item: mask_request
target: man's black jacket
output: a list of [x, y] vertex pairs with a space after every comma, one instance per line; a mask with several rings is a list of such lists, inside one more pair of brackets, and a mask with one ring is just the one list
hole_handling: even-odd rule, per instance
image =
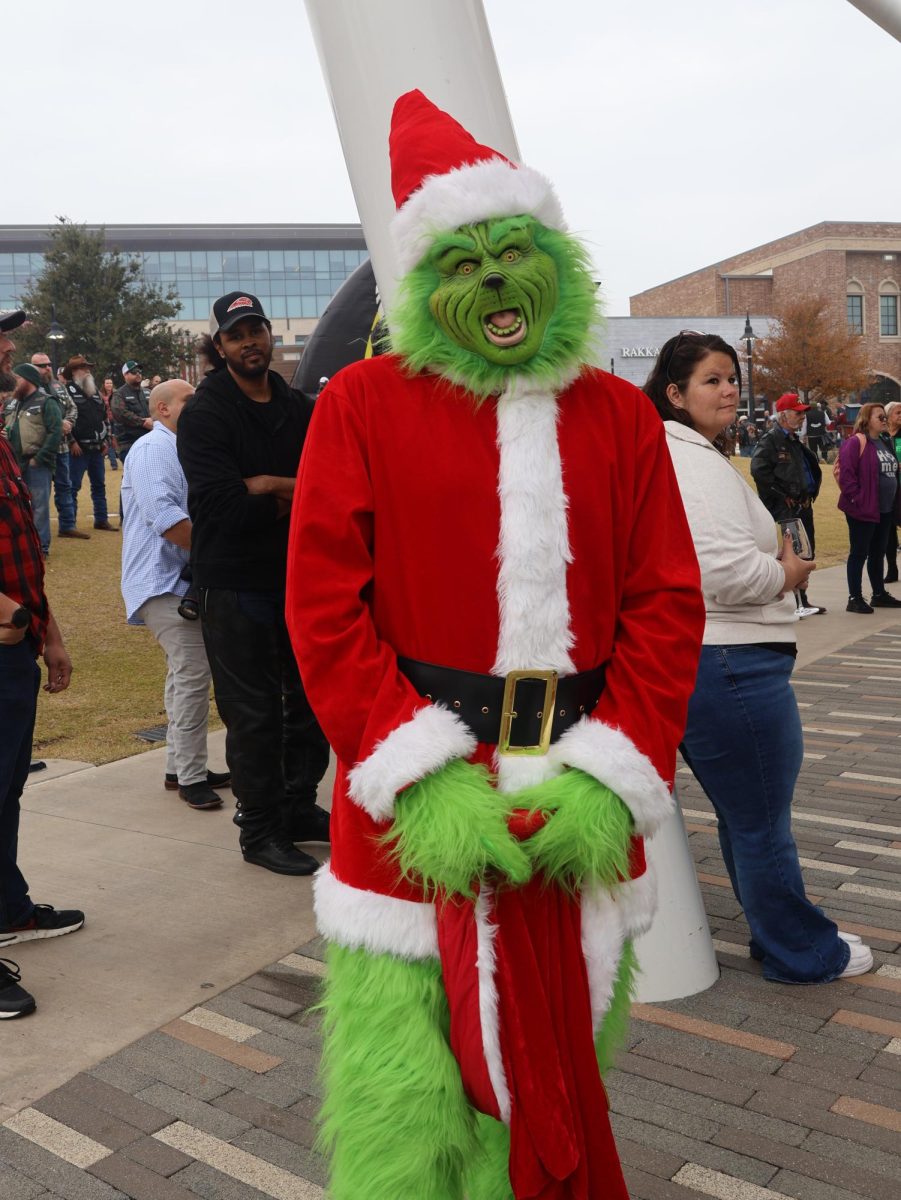
[[240, 590], [279, 590], [285, 588], [289, 518], [279, 514], [275, 495], [250, 495], [242, 480], [259, 475], [295, 477], [314, 404], [306, 395], [292, 388], [276, 372], [269, 371], [272, 400], [262, 405], [245, 396], [225, 367], [206, 376], [180, 414], [177, 430], [177, 452], [189, 486], [188, 508], [192, 523], [191, 565], [196, 586]]
[[[822, 476], [816, 456], [800, 442], [796, 434], [787, 435], [778, 425], [761, 437], [751, 462], [751, 470], [760, 498], [776, 522], [798, 517], [800, 504], [808, 499], [814, 500], [819, 492]], [[810, 470], [810, 480], [805, 469], [805, 460]]]

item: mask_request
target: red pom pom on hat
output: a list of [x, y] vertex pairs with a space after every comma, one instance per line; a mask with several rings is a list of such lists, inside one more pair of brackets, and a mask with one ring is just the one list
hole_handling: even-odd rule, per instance
[[458, 121], [435, 105], [418, 89], [401, 95], [393, 109], [389, 139], [392, 190], [398, 212], [392, 224], [401, 271], [406, 272], [422, 260], [436, 234], [497, 217], [531, 214], [548, 227], [566, 230], [560, 205], [549, 180], [532, 169], [512, 162], [499, 152], [478, 142]]

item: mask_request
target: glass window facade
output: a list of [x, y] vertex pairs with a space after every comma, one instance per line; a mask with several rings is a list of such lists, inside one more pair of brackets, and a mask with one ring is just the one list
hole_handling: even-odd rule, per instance
[[852, 294], [847, 294], [847, 319], [849, 331], [858, 334], [863, 334], [863, 299], [862, 295]]
[[880, 298], [880, 337], [897, 337], [899, 333], [899, 323], [898, 312], [899, 298], [897, 294], [882, 294]]
[[[181, 306], [178, 320], [208, 320], [214, 299], [232, 290], [246, 290], [257, 296], [271, 318], [318, 318], [342, 283], [369, 256], [365, 249], [279, 250], [188, 250], [129, 252], [142, 259], [146, 281], [159, 285], [164, 292], [171, 287], [177, 291]], [[40, 275], [45, 261], [41, 253], [0, 253], [0, 308], [14, 308], [29, 283]]]

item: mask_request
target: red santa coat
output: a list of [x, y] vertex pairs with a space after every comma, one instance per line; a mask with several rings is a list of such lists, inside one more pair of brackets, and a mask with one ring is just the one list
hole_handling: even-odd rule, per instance
[[[416, 886], [405, 880], [378, 841], [390, 822], [396, 793], [456, 757], [491, 758], [456, 714], [421, 698], [397, 668], [398, 655], [465, 670], [502, 675], [513, 669], [549, 668], [565, 674], [607, 664], [605, 690], [596, 709], [565, 734], [543, 759], [501, 758], [498, 786], [511, 791], [574, 765], [608, 785], [631, 808], [637, 835], [650, 835], [672, 808], [672, 779], [705, 620], [698, 568], [659, 418], [645, 395], [623, 380], [587, 367], [557, 395], [518, 381], [503, 396], [477, 405], [472, 396], [432, 375], [407, 376], [393, 355], [350, 365], [331, 381], [317, 402], [301, 463], [289, 547], [287, 619], [307, 694], [338, 760], [332, 815], [332, 858], [316, 877], [315, 904], [320, 931], [341, 945], [411, 958], [438, 956], [435, 910]], [[645, 930], [654, 911], [653, 885], [646, 872], [612, 889], [594, 888], [582, 895], [583, 944], [596, 1019], [607, 1008], [624, 939]]]

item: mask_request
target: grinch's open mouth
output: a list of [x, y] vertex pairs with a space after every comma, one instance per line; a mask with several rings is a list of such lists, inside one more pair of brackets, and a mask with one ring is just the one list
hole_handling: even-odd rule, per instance
[[527, 323], [519, 309], [507, 309], [491, 313], [484, 320], [483, 324], [487, 338], [495, 345], [502, 346], [509, 346], [518, 344], [525, 338], [527, 331]]

